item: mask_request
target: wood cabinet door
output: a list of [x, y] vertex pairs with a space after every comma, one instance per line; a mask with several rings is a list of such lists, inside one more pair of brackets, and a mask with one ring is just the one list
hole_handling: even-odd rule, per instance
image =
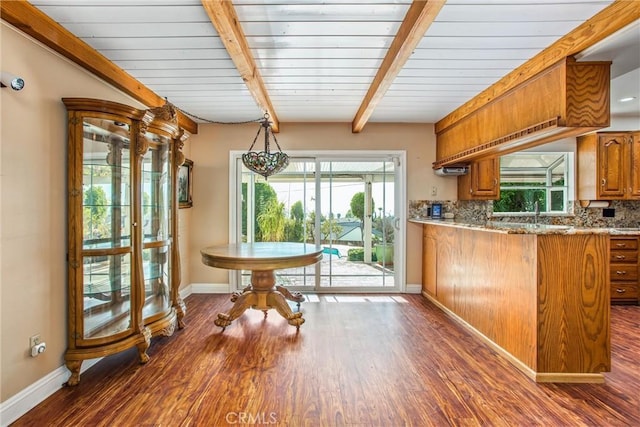
[[630, 163], [627, 169], [629, 173], [628, 186], [627, 194], [629, 198], [640, 199], [640, 131], [636, 132], [633, 132], [628, 139], [629, 154], [627, 158], [630, 158]]
[[469, 173], [458, 177], [458, 200], [496, 200], [500, 198], [499, 183], [500, 165], [498, 158], [476, 161], [470, 164], [469, 169]]
[[499, 158], [496, 158], [475, 162], [471, 171], [475, 197], [479, 197], [497, 199], [499, 198], [499, 179], [500, 173]]
[[624, 134], [604, 134], [598, 136], [598, 199], [624, 199], [626, 195], [626, 190], [625, 167], [628, 161], [624, 158], [629, 155], [626, 146], [626, 138]]

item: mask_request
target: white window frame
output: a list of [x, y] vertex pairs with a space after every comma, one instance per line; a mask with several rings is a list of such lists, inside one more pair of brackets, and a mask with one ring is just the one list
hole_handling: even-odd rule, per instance
[[[547, 210], [539, 212], [541, 216], [568, 216], [573, 214], [571, 201], [574, 199], [575, 171], [574, 152], [570, 151], [562, 151], [560, 152], [535, 152], [535, 154], [546, 155], [558, 155], [563, 154], [565, 165], [565, 186], [561, 187], [551, 185], [551, 174], [549, 169], [547, 172], [547, 186], [541, 187], [521, 186], [523, 187], [514, 186], [502, 187], [502, 175], [500, 176], [501, 188], [501, 195], [503, 190], [518, 189], [535, 189], [537, 188], [546, 190], [546, 204]], [[551, 206], [551, 194], [554, 189], [557, 191], [563, 188], [563, 204], [565, 208], [563, 211], [558, 211], [548, 210]], [[534, 216], [535, 212], [493, 212], [493, 216]], [[533, 153], [524, 151], [522, 155], [529, 155]], [[510, 155], [517, 155], [520, 153], [514, 153]]]
[[[365, 160], [369, 159], [378, 160], [382, 157], [397, 158], [399, 162], [395, 165], [399, 170], [395, 184], [397, 197], [394, 208], [397, 226], [394, 251], [398, 256], [399, 264], [394, 266], [397, 283], [396, 289], [401, 293], [406, 292], [406, 211], [407, 207], [406, 184], [406, 150], [346, 150], [324, 151], [290, 151], [286, 153], [291, 157], [320, 159], [324, 161], [354, 159]], [[238, 224], [242, 222], [241, 213], [241, 204], [236, 197], [236, 194], [242, 194], [242, 175], [241, 158], [244, 151], [234, 151], [229, 151], [229, 243], [237, 243], [238, 237], [237, 232]], [[230, 284], [231, 290], [238, 290], [241, 282], [239, 272], [230, 271]], [[316, 211], [321, 209], [317, 200]]]

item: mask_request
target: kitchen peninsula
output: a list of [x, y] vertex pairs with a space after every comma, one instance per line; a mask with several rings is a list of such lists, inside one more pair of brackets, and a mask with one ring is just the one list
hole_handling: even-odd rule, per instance
[[609, 229], [523, 224], [468, 224], [446, 221], [411, 219], [412, 223], [423, 226], [423, 295], [476, 332], [483, 339], [536, 382], [604, 382], [604, 374], [611, 369], [610, 345]]

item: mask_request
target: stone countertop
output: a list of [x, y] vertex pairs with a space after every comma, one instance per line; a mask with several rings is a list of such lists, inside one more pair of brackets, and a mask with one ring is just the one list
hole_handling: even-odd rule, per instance
[[622, 235], [630, 235], [635, 236], [640, 235], [640, 228], [608, 228], [586, 227], [576, 227], [565, 225], [555, 225], [524, 223], [513, 223], [494, 221], [488, 221], [484, 223], [470, 223], [460, 222], [453, 220], [438, 220], [427, 218], [410, 218], [409, 222], [420, 224], [429, 224], [495, 232], [514, 234], [535, 234], [539, 235], [548, 234], [560, 234], [564, 235], [581, 234], [599, 234]]

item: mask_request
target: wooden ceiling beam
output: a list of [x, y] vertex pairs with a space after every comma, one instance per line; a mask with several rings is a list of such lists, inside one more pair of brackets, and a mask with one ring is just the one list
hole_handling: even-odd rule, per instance
[[564, 58], [575, 55], [632, 23], [640, 19], [640, 1], [616, 0], [616, 1], [570, 32], [517, 68], [436, 123], [435, 128], [436, 135], [495, 99]]
[[352, 133], [358, 133], [362, 130], [376, 107], [382, 99], [396, 77], [419, 43], [446, 1], [442, 0], [414, 0], [407, 13], [369, 89], [352, 123]]
[[[165, 100], [83, 41], [74, 35], [41, 11], [26, 1], [0, 1], [0, 17], [7, 22], [75, 63], [88, 70], [95, 75], [148, 107], [158, 107], [165, 104]], [[179, 111], [178, 117], [179, 125], [191, 134], [197, 134], [199, 125]]]
[[201, 0], [202, 4], [226, 49], [250, 92], [261, 109], [269, 114], [272, 125], [272, 131], [279, 132], [279, 122], [273, 106], [260, 73], [256, 65], [232, 3], [228, 0]]

